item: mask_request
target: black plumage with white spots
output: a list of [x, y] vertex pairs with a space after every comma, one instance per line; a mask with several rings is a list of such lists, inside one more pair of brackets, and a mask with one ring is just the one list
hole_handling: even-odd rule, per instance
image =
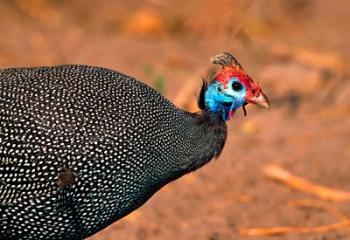
[[221, 152], [226, 138], [226, 125], [220, 113], [210, 111], [203, 106], [202, 112], [197, 114], [185, 112], [179, 109], [151, 88], [133, 78], [112, 70], [95, 67], [76, 65], [30, 68], [17, 68], [0, 70], [0, 239], [81, 239], [87, 237], [100, 230], [139, 207], [164, 185], [184, 174], [199, 168]]

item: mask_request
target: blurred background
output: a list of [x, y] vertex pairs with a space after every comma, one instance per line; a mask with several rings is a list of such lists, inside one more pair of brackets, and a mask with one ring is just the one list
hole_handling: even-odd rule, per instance
[[[300, 227], [293, 230], [281, 231], [271, 239], [350, 239], [349, 217], [350, 213], [349, 197], [350, 185], [350, 84], [349, 80], [350, 38], [350, 0], [329, 1], [323, 0], [194, 0], [190, 1], [180, 0], [117, 1], [113, 0], [51, 0], [0, 0], [0, 67], [51, 65], [74, 63], [104, 66], [132, 75], [155, 88], [180, 107], [196, 111], [195, 103], [201, 80], [211, 66], [209, 58], [223, 51], [228, 51], [234, 54], [254, 80], [259, 82], [270, 99], [272, 107], [270, 111], [263, 111], [253, 106], [248, 107], [248, 118], [239, 111], [229, 123], [229, 138], [221, 156], [203, 168], [166, 186], [140, 209], [88, 239], [109, 239], [202, 239], [214, 240], [233, 239], [270, 239], [269, 227]], [[252, 234], [248, 229], [265, 227], [261, 233]], [[323, 230], [316, 228], [334, 224], [346, 222]], [[344, 194], [345, 198], [337, 198], [339, 193]], [[290, 177], [287, 172], [299, 177]], [[328, 196], [322, 196], [323, 189]]]

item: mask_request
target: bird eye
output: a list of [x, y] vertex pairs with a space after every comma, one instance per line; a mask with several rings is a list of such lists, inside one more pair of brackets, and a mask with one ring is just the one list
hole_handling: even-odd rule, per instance
[[222, 92], [223, 90], [221, 86], [218, 86], [217, 89], [218, 92]]
[[232, 88], [234, 91], [238, 91], [242, 90], [243, 86], [240, 82], [236, 82], [236, 81], [232, 83]]

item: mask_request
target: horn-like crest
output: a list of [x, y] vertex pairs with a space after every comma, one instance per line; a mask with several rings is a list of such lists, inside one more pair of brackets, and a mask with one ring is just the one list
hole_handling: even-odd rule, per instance
[[236, 67], [238, 66], [241, 70], [242, 68], [242, 66], [241, 65], [235, 57], [229, 53], [225, 52], [222, 53], [217, 55], [210, 59], [212, 63], [220, 65], [224, 68], [225, 67]]

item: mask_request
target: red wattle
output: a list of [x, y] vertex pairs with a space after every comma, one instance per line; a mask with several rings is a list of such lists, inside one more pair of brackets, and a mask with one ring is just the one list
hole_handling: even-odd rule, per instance
[[234, 117], [235, 111], [233, 110], [229, 110], [229, 116], [230, 118]]

